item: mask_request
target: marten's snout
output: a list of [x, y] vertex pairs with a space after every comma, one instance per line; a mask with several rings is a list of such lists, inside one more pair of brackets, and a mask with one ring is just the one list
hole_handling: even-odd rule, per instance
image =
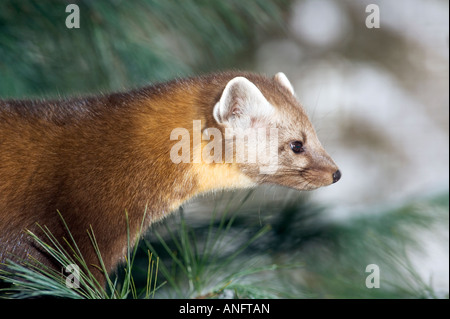
[[341, 174], [340, 170], [338, 170], [332, 174], [333, 182], [334, 183], [335, 183], [340, 180], [342, 174]]

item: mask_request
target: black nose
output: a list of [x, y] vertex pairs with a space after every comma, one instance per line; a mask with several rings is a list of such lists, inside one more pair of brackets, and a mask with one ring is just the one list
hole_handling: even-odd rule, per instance
[[333, 183], [335, 183], [340, 180], [341, 176], [341, 174], [340, 170], [337, 170], [334, 174], [333, 172], [332, 178], [333, 176]]

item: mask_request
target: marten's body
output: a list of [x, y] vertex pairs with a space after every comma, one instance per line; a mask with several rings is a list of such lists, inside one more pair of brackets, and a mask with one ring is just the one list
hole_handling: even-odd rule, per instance
[[[99, 264], [86, 230], [92, 227], [107, 270], [111, 271], [124, 256], [127, 243], [126, 210], [129, 218], [130, 235], [136, 234], [146, 210], [145, 227], [169, 213], [183, 202], [199, 193], [218, 188], [245, 187], [267, 182], [305, 189], [326, 185], [336, 181], [337, 167], [320, 147], [310, 123], [288, 88], [281, 82], [255, 74], [229, 72], [165, 83], [129, 92], [87, 98], [52, 101], [25, 101], [0, 100], [0, 262], [10, 259], [16, 260], [30, 255], [48, 264], [47, 256], [38, 250], [23, 231], [27, 229], [39, 233], [36, 223], [47, 226], [57, 239], [67, 236], [57, 211], [61, 213], [88, 264]], [[171, 147], [178, 141], [170, 140], [172, 130], [178, 127], [188, 129], [192, 134], [193, 120], [200, 120], [203, 128], [217, 128], [223, 130], [232, 120], [225, 121], [219, 108], [227, 105], [224, 100], [224, 88], [236, 77], [244, 77], [256, 85], [270, 104], [281, 110], [282, 117], [296, 111], [299, 137], [305, 139], [309, 136], [318, 160], [306, 159], [300, 164], [314, 166], [302, 178], [308, 181], [294, 186], [287, 172], [258, 178], [251, 165], [229, 163], [172, 163], [170, 155]], [[236, 105], [246, 98], [245, 94], [233, 102], [233, 119], [236, 114]], [[241, 94], [235, 90], [230, 92], [230, 99]], [[218, 113], [212, 114], [215, 107]], [[282, 161], [282, 165], [290, 165]]]

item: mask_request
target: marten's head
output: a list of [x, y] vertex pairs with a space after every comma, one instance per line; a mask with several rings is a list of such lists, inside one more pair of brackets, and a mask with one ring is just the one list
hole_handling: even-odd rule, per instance
[[[220, 97], [213, 110], [213, 116], [219, 129], [224, 137], [222, 144], [226, 150], [221, 157], [226, 163], [230, 163], [252, 181], [257, 184], [268, 183], [281, 185], [301, 190], [310, 190], [337, 182], [341, 178], [341, 173], [336, 165], [320, 143], [313, 127], [301, 105], [296, 99], [292, 85], [283, 73], [278, 73], [271, 79], [265, 77], [253, 75], [235, 77], [227, 83]], [[209, 140], [211, 133], [211, 129], [205, 129], [202, 134]]]

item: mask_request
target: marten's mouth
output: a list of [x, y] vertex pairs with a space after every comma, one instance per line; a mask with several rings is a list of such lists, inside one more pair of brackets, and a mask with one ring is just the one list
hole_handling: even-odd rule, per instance
[[300, 190], [306, 190], [308, 191], [318, 189], [318, 188], [331, 185], [335, 183], [340, 179], [342, 175], [338, 169], [335, 173], [328, 175], [330, 173], [325, 173], [322, 171], [311, 169], [302, 169], [299, 173], [301, 180], [297, 182], [297, 185], [293, 187]]

